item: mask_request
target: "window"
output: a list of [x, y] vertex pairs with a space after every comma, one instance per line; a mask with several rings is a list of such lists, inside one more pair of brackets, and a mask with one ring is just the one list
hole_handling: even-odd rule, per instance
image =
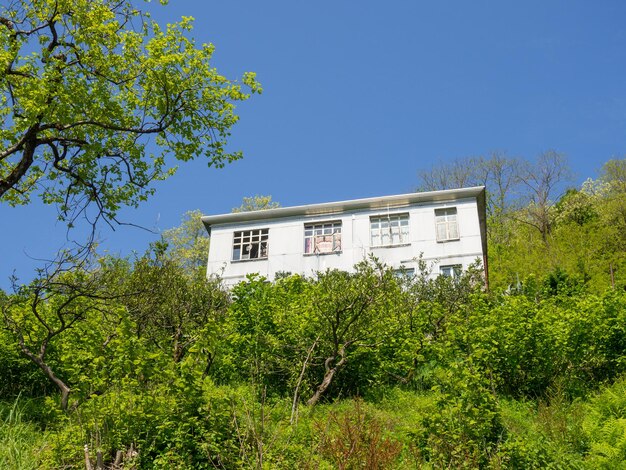
[[336, 221], [313, 224], [308, 224], [304, 226], [305, 233], [304, 240], [304, 250], [305, 254], [314, 254], [340, 252], [342, 248], [341, 241], [341, 221]]
[[233, 261], [260, 259], [264, 259], [268, 257], [268, 235], [269, 229], [255, 229], [257, 230], [240, 231], [234, 232], [233, 251]]
[[398, 214], [396, 215], [378, 216], [370, 218], [371, 246], [390, 246], [409, 243], [409, 214]]
[[439, 242], [459, 239], [459, 234], [457, 218], [457, 208], [448, 208], [444, 209], [435, 209], [436, 238]]
[[456, 279], [460, 277], [462, 270], [462, 265], [443, 265], [445, 266], [440, 266], [440, 275], [451, 278]]
[[400, 280], [410, 279], [414, 277], [415, 277], [415, 268], [407, 268], [403, 266], [398, 269], [393, 269], [393, 273], [396, 278]]

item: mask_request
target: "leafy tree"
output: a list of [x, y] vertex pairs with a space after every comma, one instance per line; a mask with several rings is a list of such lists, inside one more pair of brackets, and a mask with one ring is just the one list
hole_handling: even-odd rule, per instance
[[[110, 298], [129, 293], [122, 290], [123, 280], [107, 291], [100, 277], [110, 269], [84, 265], [92, 259], [93, 238], [98, 221], [116, 223], [118, 210], [125, 205], [136, 206], [154, 192], [153, 183], [175, 173], [174, 162], [206, 157], [209, 166], [220, 167], [242, 155], [225, 149], [226, 140], [238, 118], [234, 113], [235, 103], [249, 98], [244, 86], [252, 92], [262, 91], [252, 73], [244, 74], [241, 84], [227, 79], [210, 66], [213, 45], [198, 46], [188, 37], [193, 19], [186, 18], [163, 29], [129, 1], [97, 0], [47, 0], [34, 2], [26, 0], [0, 4], [0, 201], [13, 205], [28, 203], [33, 195], [57, 207], [59, 218], [71, 226], [83, 216], [93, 228], [86, 246], [77, 246], [78, 257], [63, 252], [40, 273], [36, 280], [2, 301], [3, 318], [24, 356], [36, 364], [60, 390], [62, 407], [67, 408], [71, 385], [55, 364], [47, 359], [69, 330], [75, 331], [96, 313], [121, 306]], [[174, 349], [182, 355], [188, 344], [187, 339]], [[180, 256], [184, 255], [183, 242], [177, 248]]]
[[15, 294], [4, 299], [0, 303], [5, 325], [16, 339], [21, 353], [36, 365], [59, 390], [61, 394], [61, 407], [67, 410], [71, 388], [63, 377], [63, 364], [59, 369], [52, 366], [47, 357], [49, 352], [61, 339], [64, 334], [95, 312], [99, 312], [105, 310], [105, 301], [110, 300], [112, 296], [104, 287], [111, 283], [104, 272], [93, 268], [69, 272], [57, 271], [53, 273], [47, 273], [32, 281], [30, 285], [19, 288]]
[[[41, 372], [38, 366], [37, 366], [20, 352], [20, 347], [16, 337], [12, 333], [8, 327], [0, 328], [0, 378], [0, 395], [5, 400], [17, 398], [20, 394], [28, 396], [44, 396], [46, 392], [55, 387]], [[9, 299], [0, 294], [0, 306]]]
[[247, 382], [270, 395], [287, 392], [290, 386], [294, 386], [302, 366], [302, 359], [306, 354], [306, 348], [310, 346], [311, 327], [309, 303], [311, 282], [298, 275], [288, 276], [271, 283], [261, 276], [252, 275], [232, 289], [233, 301], [229, 309], [227, 321], [227, 339], [222, 346], [223, 356], [221, 360], [222, 374], [226, 378]]
[[[162, 245], [157, 245], [134, 263], [125, 283], [125, 295], [120, 301], [126, 307], [137, 326], [138, 334], [148, 339], [162, 351], [171, 352], [173, 362], [177, 364], [204, 334], [217, 335], [217, 329], [228, 305], [228, 295], [216, 280], [207, 280], [202, 269], [193, 269], [189, 271], [186, 264], [170, 257], [165, 253]], [[208, 372], [214, 358], [214, 352], [206, 350], [206, 371]]]
[[601, 170], [600, 181], [612, 185], [614, 190], [621, 192], [626, 192], [626, 159], [611, 159], [604, 164]]
[[471, 296], [480, 292], [484, 285], [484, 274], [478, 263], [471, 266], [456, 278], [441, 276], [433, 277], [430, 267], [420, 259], [418, 272], [415, 276], [402, 279], [402, 289], [393, 294], [393, 301], [398, 307], [397, 326], [393, 335], [379, 350], [385, 373], [396, 380], [390, 383], [410, 384], [422, 388], [428, 388], [432, 385], [433, 371], [431, 366], [434, 358], [438, 357], [437, 345], [446, 335], [448, 324], [469, 301]]
[[253, 211], [262, 210], [272, 209], [280, 207], [280, 203], [272, 200], [272, 196], [270, 195], [265, 196], [261, 195], [257, 195], [250, 197], [244, 197], [242, 203], [239, 207], [231, 209], [233, 213]]
[[587, 224], [593, 220], [598, 216], [592, 196], [587, 192], [578, 190], [570, 187], [555, 205], [556, 216], [555, 221], [557, 224], [562, 223], [574, 223], [580, 226]]
[[181, 225], [167, 230], [163, 232], [162, 236], [167, 245], [167, 254], [176, 264], [181, 266], [190, 271], [200, 268], [206, 268], [210, 240], [207, 232], [201, 220], [202, 214], [201, 210], [193, 210], [185, 213]]
[[[175, 170], [172, 160], [185, 161], [199, 157], [207, 158], [209, 166], [219, 167], [241, 157], [240, 153], [225, 150], [226, 139], [238, 118], [234, 113], [235, 102], [249, 98], [240, 85], [221, 76], [209, 63], [215, 47], [207, 43], [199, 47], [186, 35], [192, 29], [192, 18], [184, 17], [181, 22], [162, 28], [127, 0], [23, 0], [0, 5], [0, 200], [14, 205], [28, 203], [32, 195], [38, 195], [45, 203], [57, 205], [60, 218], [72, 225], [79, 216], [89, 217], [93, 224], [102, 219], [112, 224], [121, 206], [136, 206], [154, 192], [153, 182], [170, 176]], [[241, 81], [253, 92], [259, 92], [260, 88], [252, 73], [246, 73]]]
[[390, 316], [393, 308], [392, 293], [398, 284], [391, 269], [373, 259], [356, 264], [354, 273], [335, 270], [330, 270], [319, 274], [312, 287], [310, 300], [314, 324], [319, 334], [318, 358], [321, 353], [324, 369], [323, 376], [307, 404], [314, 405], [319, 401], [338, 374], [360, 350], [376, 347], [393, 334], [383, 327], [384, 320]]

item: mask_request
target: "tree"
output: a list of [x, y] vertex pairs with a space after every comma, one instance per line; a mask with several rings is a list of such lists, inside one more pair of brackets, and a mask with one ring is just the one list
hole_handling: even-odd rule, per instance
[[190, 270], [195, 270], [199, 268], [206, 269], [206, 265], [210, 240], [207, 232], [201, 220], [202, 213], [199, 209], [185, 212], [180, 226], [165, 230], [162, 235], [163, 239], [167, 244], [167, 248], [168, 256], [174, 260], [176, 264]]
[[[241, 84], [228, 80], [211, 67], [210, 61], [214, 48], [210, 43], [197, 46], [186, 34], [192, 29], [192, 17], [163, 29], [127, 0], [22, 0], [0, 5], [0, 200], [13, 205], [28, 203], [31, 196], [37, 195], [46, 203], [56, 205], [60, 219], [72, 226], [78, 217], [84, 217], [94, 226], [100, 220], [115, 224], [118, 210], [127, 205], [135, 207], [154, 192], [152, 182], [166, 178], [176, 171], [171, 160], [186, 161], [199, 157], [207, 158], [209, 166], [218, 167], [241, 157], [241, 153], [225, 150], [226, 139], [238, 118], [234, 113], [235, 102], [247, 99]], [[261, 91], [253, 73], [245, 73], [241, 81], [252, 93]]]
[[360, 349], [372, 348], [393, 335], [382, 326], [386, 318], [391, 316], [393, 292], [398, 285], [392, 270], [373, 258], [356, 264], [354, 273], [336, 270], [330, 270], [318, 274], [311, 291], [310, 306], [319, 337], [319, 351], [323, 356], [324, 371], [322, 379], [306, 405], [313, 406], [320, 400], [337, 375]]
[[483, 172], [485, 175], [485, 183], [487, 187], [489, 200], [488, 203], [490, 215], [497, 218], [503, 214], [507, 213], [510, 207], [514, 194], [515, 190], [520, 183], [520, 170], [522, 166], [518, 158], [513, 157], [509, 157], [505, 154], [500, 152], [492, 152], [488, 158], [482, 160]]
[[606, 162], [602, 167], [600, 177], [597, 181], [588, 180], [583, 186], [582, 192], [588, 195], [599, 220], [590, 228], [590, 234], [595, 241], [594, 246], [599, 251], [596, 260], [603, 259], [604, 272], [609, 275], [613, 287], [620, 270], [622, 280], [626, 266], [626, 220], [626, 200], [624, 196], [626, 192], [626, 159], [620, 160], [613, 159]]
[[626, 192], [626, 159], [611, 159], [602, 166], [600, 180], [602, 182], [610, 185], [612, 190], [618, 192]]
[[548, 242], [548, 236], [552, 229], [553, 217], [550, 210], [560, 185], [569, 179], [570, 172], [565, 155], [550, 149], [539, 156], [535, 165], [527, 164], [521, 174], [520, 178], [528, 190], [527, 195], [528, 202], [524, 211], [526, 216], [523, 221], [537, 229], [540, 233], [544, 242]]
[[434, 166], [429, 170], [418, 171], [419, 186], [420, 190], [432, 191], [482, 185], [487, 186], [488, 200], [488, 209], [491, 216], [499, 216], [509, 209], [515, 188], [520, 184], [520, 174], [522, 166], [518, 158], [509, 157], [503, 152], [494, 151], [487, 156], [469, 157], [461, 158]]
[[[173, 363], [179, 363], [188, 351], [208, 329], [215, 330], [228, 305], [228, 294], [216, 280], [207, 280], [203, 269], [189, 269], [187, 262], [167, 255], [162, 244], [158, 243], [142, 257], [136, 261], [128, 274], [125, 288], [126, 294], [121, 300], [135, 322], [140, 336], [149, 338], [152, 343], [163, 351], [171, 351]], [[207, 372], [213, 360], [213, 353], [207, 350]]]
[[41, 369], [44, 374], [61, 392], [61, 407], [65, 410], [68, 406], [71, 388], [60, 372], [51, 365], [47, 358], [49, 352], [64, 334], [94, 312], [102, 312], [115, 296], [107, 287], [111, 282], [111, 271], [98, 269], [94, 266], [81, 266], [72, 272], [63, 271], [58, 265], [54, 273], [43, 273], [29, 285], [20, 287], [15, 294], [0, 300], [0, 305], [5, 326], [16, 339], [21, 353]]
[[458, 188], [477, 185], [486, 183], [481, 178], [481, 171], [477, 171], [481, 168], [482, 157], [468, 157], [453, 160], [447, 163], [441, 163], [433, 167], [429, 170], [422, 170], [418, 172], [418, 178], [420, 182], [418, 191], [432, 191]]
[[263, 196], [265, 195], [256, 195], [251, 197], [244, 197], [241, 206], [232, 209], [233, 214], [234, 213], [263, 210], [272, 209], [280, 207], [280, 203], [273, 201], [271, 195]]

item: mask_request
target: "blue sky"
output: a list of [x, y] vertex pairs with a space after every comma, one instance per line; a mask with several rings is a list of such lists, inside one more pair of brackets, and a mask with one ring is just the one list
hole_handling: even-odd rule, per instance
[[[530, 159], [550, 148], [566, 154], [575, 175], [572, 185], [594, 176], [605, 160], [623, 157], [626, 126], [626, 1], [550, 1], [500, 2], [492, 1], [316, 1], [222, 1], [172, 0], [166, 8], [155, 2], [147, 6], [160, 23], [173, 22], [183, 15], [195, 17], [194, 38], [215, 44], [214, 67], [230, 78], [240, 77], [244, 71], [256, 71], [265, 92], [238, 106], [241, 122], [234, 128], [229, 147], [244, 151], [245, 158], [222, 169], [210, 169], [201, 161], [183, 164], [175, 176], [159, 184], [156, 196], [136, 210], [123, 211], [121, 218], [158, 232], [179, 224], [182, 213], [197, 208], [208, 214], [228, 212], [246, 196], [269, 193], [284, 206], [410, 192], [417, 186], [417, 172], [439, 162], [498, 150]], [[50, 258], [64, 242], [65, 228], [55, 222], [55, 209], [35, 203], [18, 209], [0, 205], [0, 288], [8, 288], [7, 278], [14, 270], [23, 281], [29, 279], [37, 262], [32, 258]], [[114, 231], [101, 227], [101, 249], [114, 253], [142, 252], [159, 235], [131, 227], [119, 227]]]

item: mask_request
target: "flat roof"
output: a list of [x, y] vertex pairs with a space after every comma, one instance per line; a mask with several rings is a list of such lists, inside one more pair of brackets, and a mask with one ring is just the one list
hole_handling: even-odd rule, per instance
[[225, 224], [230, 224], [298, 216], [307, 216], [330, 215], [359, 210], [403, 207], [418, 203], [433, 202], [443, 202], [454, 201], [466, 198], [478, 198], [484, 212], [485, 186], [480, 186], [464, 188], [424, 192], [419, 192], [334, 202], [320, 203], [263, 210], [205, 216], [201, 219], [209, 233], [212, 225]]

